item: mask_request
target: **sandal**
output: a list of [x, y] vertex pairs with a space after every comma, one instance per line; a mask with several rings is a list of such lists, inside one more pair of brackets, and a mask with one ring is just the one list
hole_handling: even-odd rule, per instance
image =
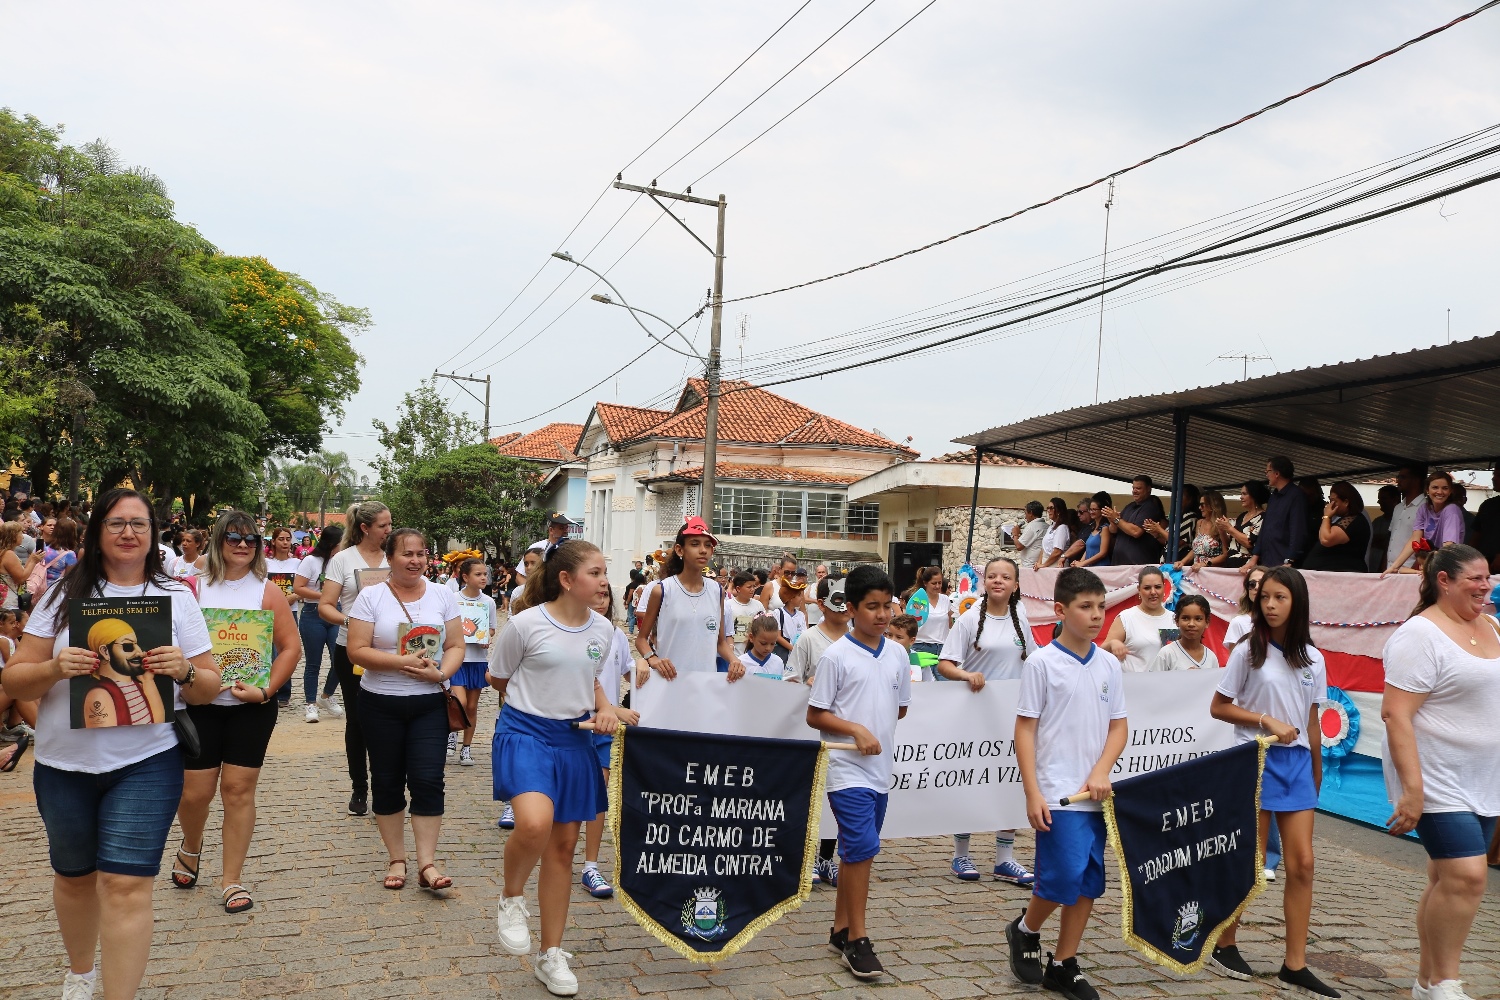
[[430, 869], [437, 871], [436, 864], [428, 863], [419, 869], [419, 888], [435, 895], [439, 892], [451, 888], [453, 883], [451, 878], [439, 872], [430, 883], [427, 879], [425, 873]]
[[233, 884], [224, 888], [224, 897], [223, 907], [226, 913], [235, 914], [246, 912], [253, 908], [254, 902], [248, 890], [240, 884]]
[[200, 856], [202, 848], [200, 845], [200, 852], [196, 853], [186, 851], [180, 847], [177, 853], [178, 856], [171, 871], [171, 880], [175, 887], [181, 889], [190, 889], [196, 886], [198, 880], [201, 863], [193, 869], [187, 869], [180, 859], [184, 857], [197, 860]]
[[[385, 877], [383, 885], [386, 890], [400, 890], [404, 888], [407, 878], [405, 873], [407, 863], [406, 859], [393, 859], [388, 863], [388, 873]], [[401, 875], [390, 874], [389, 869], [401, 864], [403, 871]]]
[[12, 753], [5, 763], [0, 765], [0, 773], [7, 773], [15, 770], [30, 743], [31, 738], [27, 733], [23, 732], [16, 741]]

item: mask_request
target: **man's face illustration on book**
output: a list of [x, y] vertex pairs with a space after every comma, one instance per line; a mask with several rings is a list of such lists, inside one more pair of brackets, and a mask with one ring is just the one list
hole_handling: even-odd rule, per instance
[[101, 651], [102, 657], [107, 658], [109, 670], [124, 677], [133, 678], [141, 676], [146, 672], [144, 662], [145, 652], [133, 632], [113, 641]]

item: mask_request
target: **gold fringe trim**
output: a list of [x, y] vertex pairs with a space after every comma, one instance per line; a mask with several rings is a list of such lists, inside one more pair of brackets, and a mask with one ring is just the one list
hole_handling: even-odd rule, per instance
[[1117, 824], [1112, 797], [1104, 801], [1104, 812], [1109, 843], [1121, 874], [1122, 905], [1121, 912], [1121, 935], [1127, 944], [1154, 962], [1179, 974], [1190, 975], [1200, 972], [1207, 962], [1222, 933], [1239, 920], [1250, 904], [1266, 887], [1264, 868], [1264, 847], [1259, 838], [1259, 820], [1262, 778], [1268, 746], [1277, 741], [1272, 737], [1257, 737], [1258, 759], [1255, 798], [1256, 838], [1256, 869], [1255, 881], [1248, 894], [1232, 913], [1207, 934], [1198, 959], [1191, 963], [1183, 963], [1163, 952], [1134, 933], [1132, 887]]
[[[634, 901], [622, 885], [623, 879], [618, 872], [615, 897], [638, 924], [659, 941], [687, 960], [706, 964], [735, 955], [759, 933], [786, 914], [798, 908], [810, 898], [812, 885], [808, 859], [814, 857], [819, 843], [819, 828], [829, 752], [825, 745], [819, 748], [809, 806], [809, 817], [797, 893], [777, 904], [748, 924], [717, 951], [700, 951], [692, 947], [671, 930], [663, 926]], [[616, 848], [617, 864], [620, 853], [621, 800], [623, 779], [621, 766], [624, 754], [625, 728], [621, 727], [616, 733], [611, 752], [608, 823]]]

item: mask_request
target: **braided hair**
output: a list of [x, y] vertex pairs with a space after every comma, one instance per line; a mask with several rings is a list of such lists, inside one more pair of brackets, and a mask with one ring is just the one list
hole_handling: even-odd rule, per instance
[[[986, 562], [984, 572], [987, 577], [989, 569], [996, 563], [1003, 562], [1010, 565], [1017, 580], [1017, 587], [1012, 593], [1009, 600], [1008, 609], [1017, 636], [1021, 641], [1021, 659], [1026, 660], [1027, 651], [1018, 611], [1021, 597], [1019, 587], [1019, 568], [1016, 562], [1008, 557], [1000, 556]], [[989, 611], [989, 595], [987, 590], [984, 595], [973, 647], [974, 651], [979, 651], [981, 638]]]

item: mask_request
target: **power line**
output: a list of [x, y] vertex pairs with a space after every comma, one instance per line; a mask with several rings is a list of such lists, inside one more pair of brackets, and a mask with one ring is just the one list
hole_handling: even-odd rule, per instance
[[[697, 184], [736, 157], [784, 121], [818, 96], [857, 66], [928, 9], [935, 4], [937, 0], [930, 1], [869, 50], [798, 105], [783, 115], [761, 132], [692, 182]], [[740, 300], [724, 300], [727, 302]]]
[[1132, 165], [1112, 171], [1093, 180], [1011, 213], [912, 249], [856, 267], [818, 278], [766, 291], [724, 300], [725, 304], [744, 301], [800, 289], [857, 273], [912, 256], [957, 240], [1055, 203], [1131, 172], [1247, 122], [1340, 80], [1400, 52], [1409, 47], [1443, 32], [1500, 4], [1500, 0], [1490, 0], [1473, 10], [1321, 81], [1225, 124], [1148, 157]]
[[545, 416], [572, 403], [593, 391], [635, 364], [658, 346], [659, 342], [654, 341], [646, 349], [619, 368], [613, 371], [592, 385], [566, 400], [538, 413], [516, 420], [494, 425], [498, 428], [514, 426], [520, 424], [527, 423], [540, 417]]

